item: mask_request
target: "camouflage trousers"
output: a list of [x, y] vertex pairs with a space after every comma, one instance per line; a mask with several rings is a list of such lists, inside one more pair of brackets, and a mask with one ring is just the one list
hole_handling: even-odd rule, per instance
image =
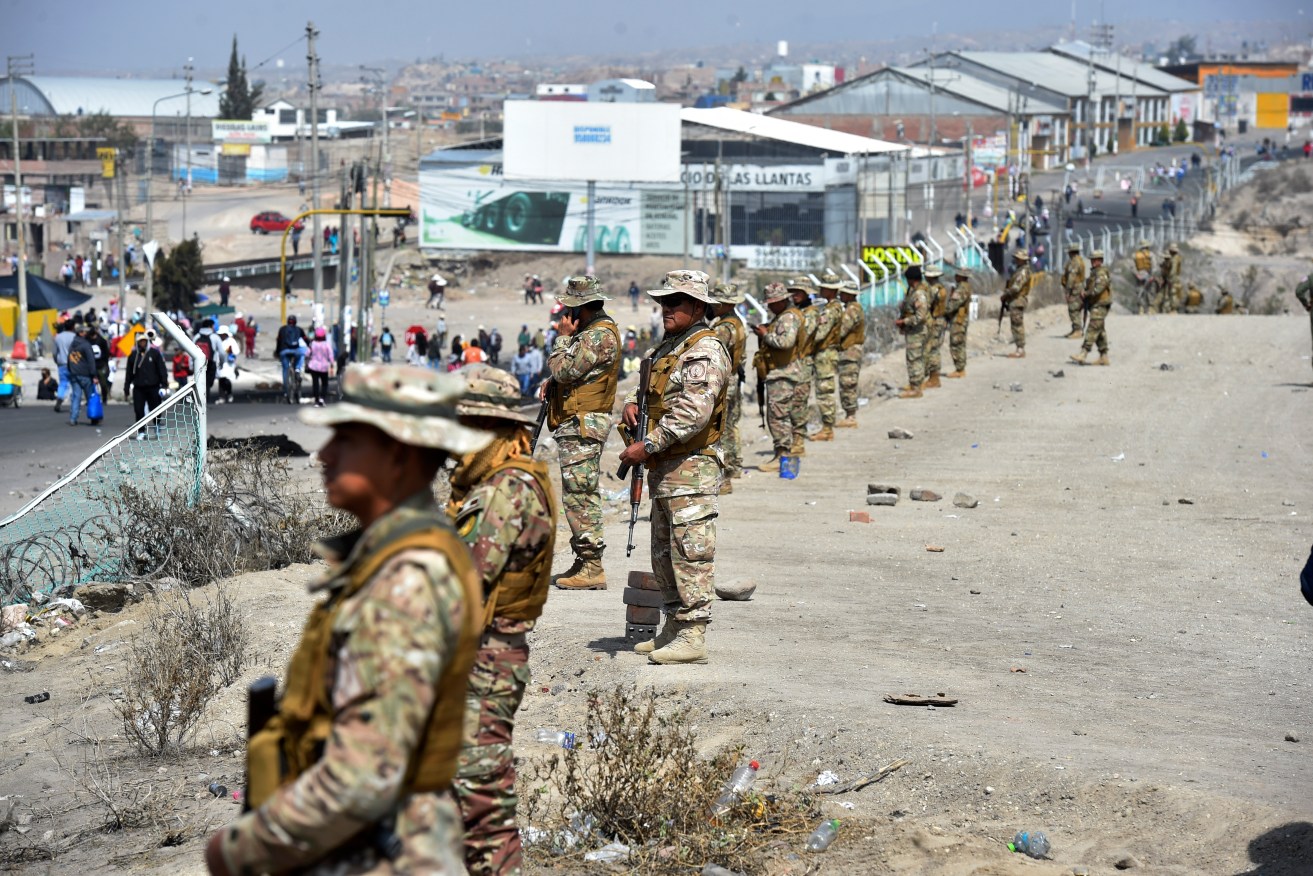
[[837, 410], [835, 392], [838, 349], [817, 352], [814, 357], [814, 383], [817, 402], [821, 416], [822, 426], [831, 427], [835, 424]]
[[1009, 309], [1009, 318], [1013, 342], [1018, 350], [1024, 350], [1026, 337], [1025, 332], [1024, 314], [1026, 302], [1023, 298], [1011, 302]]
[[788, 453], [792, 445], [794, 436], [793, 413], [795, 388], [796, 384], [791, 380], [777, 379], [766, 382], [766, 412], [767, 428], [771, 436], [775, 456]]
[[794, 390], [792, 411], [793, 431], [793, 443], [801, 442], [806, 438], [809, 415], [809, 403], [814, 372], [814, 364], [810, 357], [801, 361], [802, 371], [802, 379], [793, 386]]
[[1183, 296], [1183, 284], [1179, 281], [1173, 281], [1170, 288], [1168, 304], [1169, 312], [1174, 313], [1179, 313]]
[[1082, 344], [1082, 351], [1087, 352], [1097, 344], [1100, 354], [1107, 354], [1108, 348], [1105, 321], [1111, 305], [1101, 304], [1092, 307], [1090, 312], [1089, 319]]
[[453, 788], [463, 819], [465, 864], [471, 876], [510, 876], [521, 872], [522, 847], [516, 819], [517, 800], [512, 739], [515, 717], [530, 679], [528, 646], [516, 648], [481, 648], [477, 653], [467, 689], [464, 738]]
[[944, 319], [931, 318], [928, 322], [926, 333], [925, 370], [927, 376], [938, 375], [941, 370], [941, 355], [946, 323]]
[[562, 505], [572, 533], [570, 544], [575, 556], [583, 560], [595, 560], [601, 558], [605, 546], [603, 526], [603, 508], [599, 492], [600, 459], [604, 446], [602, 442], [586, 439], [576, 435], [557, 437], [562, 481]]
[[966, 343], [968, 323], [965, 319], [961, 322], [954, 320], [949, 326], [949, 340], [950, 352], [955, 370], [962, 373], [966, 370], [967, 358], [967, 347]]
[[841, 359], [837, 364], [837, 375], [840, 404], [846, 416], [850, 417], [855, 416], [858, 408], [858, 398], [861, 361]]
[[716, 542], [716, 519], [718, 515], [718, 498], [716, 494], [697, 494], [668, 497], [653, 497], [651, 507], [651, 550], [653, 573], [662, 591], [665, 613], [679, 621], [709, 622], [711, 618], [711, 603], [714, 597], [714, 558]]
[[720, 448], [726, 469], [726, 477], [735, 476], [742, 471], [742, 457], [740, 424], [742, 413], [742, 386], [738, 381], [736, 375], [732, 374], [726, 390], [726, 400], [725, 415], [720, 442]]
[[1073, 332], [1081, 330], [1082, 320], [1083, 299], [1080, 292], [1068, 292], [1066, 296], [1066, 301], [1070, 320]]
[[908, 385], [914, 389], [919, 388], [925, 380], [925, 359], [926, 337], [928, 333], [928, 327], [922, 327], [921, 329], [905, 334], [905, 349], [908, 378]]

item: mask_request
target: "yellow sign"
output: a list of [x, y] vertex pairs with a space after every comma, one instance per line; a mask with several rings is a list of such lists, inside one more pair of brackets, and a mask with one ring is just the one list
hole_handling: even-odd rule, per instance
[[869, 266], [881, 268], [887, 270], [891, 261], [902, 267], [911, 264], [920, 264], [923, 260], [922, 256], [913, 246], [892, 246], [863, 246], [861, 257], [863, 262]]
[[115, 160], [116, 150], [111, 147], [96, 148], [97, 157], [100, 161], [102, 165], [102, 178], [107, 179], [111, 179], [115, 177]]
[[223, 143], [221, 146], [221, 155], [228, 156], [249, 156], [251, 153], [251, 143]]

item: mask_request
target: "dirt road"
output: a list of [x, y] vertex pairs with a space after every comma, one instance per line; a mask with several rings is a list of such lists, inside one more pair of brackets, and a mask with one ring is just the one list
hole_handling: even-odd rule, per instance
[[[609, 591], [553, 594], [533, 643], [534, 680], [520, 720], [519, 754], [540, 758], [552, 750], [531, 741], [534, 727], [579, 728], [587, 689], [632, 681], [692, 710], [707, 747], [742, 741], [778, 782], [806, 784], [827, 768], [845, 780], [903, 757], [912, 762], [883, 783], [843, 797], [826, 812], [850, 822], [826, 857], [780, 863], [788, 872], [950, 874], [1110, 872], [1128, 856], [1149, 873], [1308, 873], [1313, 856], [1308, 670], [1313, 610], [1299, 598], [1297, 576], [1311, 538], [1308, 323], [1294, 317], [1111, 317], [1112, 368], [1084, 368], [1063, 362], [1076, 343], [1058, 339], [1065, 313], [1051, 308], [1031, 317], [1029, 359], [1005, 360], [990, 323], [976, 323], [969, 375], [915, 401], [874, 401], [834, 444], [810, 445], [797, 481], [751, 474], [721, 503], [717, 574], [760, 583], [752, 602], [716, 604], [707, 666], [655, 668], [626, 650], [620, 590], [626, 570], [647, 567], [646, 539], [627, 563], [619, 502], [607, 523]], [[73, 816], [42, 814], [69, 801], [70, 779], [53, 768], [52, 753], [76, 756], [46, 719], [114, 734], [108, 701], [122, 652], [99, 657], [66, 638], [24, 656], [40, 662], [30, 674], [0, 675], [0, 795], [23, 794], [40, 832]], [[146, 829], [86, 836], [34, 872], [199, 872], [200, 838], [158, 849], [158, 833]], [[236, 786], [242, 769], [228, 740], [242, 713], [232, 689], [213, 705], [201, 752], [164, 768], [185, 787], [174, 808], [196, 828], [222, 823], [235, 809], [202, 793], [201, 771]], [[234, 585], [255, 626], [257, 662], [247, 675], [280, 672], [308, 601], [300, 588], [310, 568], [239, 579]], [[1021, 828], [1046, 830], [1053, 845], [1050, 862], [1021, 861], [1002, 845]], [[927, 709], [886, 705], [884, 693], [943, 691], [961, 700], [955, 708]], [[904, 498], [894, 508], [864, 506], [865, 484], [878, 481], [903, 487]], [[115, 768], [152, 779], [157, 764], [117, 759]], [[754, 414], [745, 410], [748, 446], [766, 450]], [[945, 495], [938, 503], [910, 502], [906, 493], [919, 485]], [[30, 707], [17, 698], [30, 690], [51, 689], [50, 703]], [[872, 376], [903, 377], [891, 356], [870, 369]], [[978, 509], [953, 507], [958, 490], [979, 498]], [[849, 510], [870, 510], [871, 524], [849, 522]], [[885, 438], [895, 425], [915, 434], [910, 441]]]

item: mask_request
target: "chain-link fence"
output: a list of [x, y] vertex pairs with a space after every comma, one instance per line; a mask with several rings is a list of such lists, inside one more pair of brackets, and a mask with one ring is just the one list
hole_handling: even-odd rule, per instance
[[[0, 522], [0, 596], [5, 604], [29, 599], [33, 594], [49, 593], [61, 587], [95, 581], [119, 581], [152, 573], [151, 564], [161, 555], [158, 545], [147, 544], [134, 533], [133, 521], [114, 514], [115, 500], [124, 486], [159, 495], [173, 493], [199, 497], [205, 466], [206, 416], [204, 386], [191, 379], [130, 428], [114, 438], [17, 512]], [[194, 359], [201, 362], [200, 351], [166, 315], [154, 314], [154, 321]]]

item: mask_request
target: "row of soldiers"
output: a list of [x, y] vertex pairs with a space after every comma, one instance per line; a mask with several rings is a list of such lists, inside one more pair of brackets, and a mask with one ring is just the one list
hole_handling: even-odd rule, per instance
[[[972, 295], [970, 272], [964, 267], [955, 268], [955, 281], [951, 290], [942, 283], [943, 270], [935, 265], [909, 264], [903, 272], [908, 285], [894, 325], [904, 337], [908, 382], [900, 391], [900, 398], [921, 398], [924, 389], [941, 387], [941, 357], [944, 334], [948, 331], [954, 371], [943, 376], [950, 378], [966, 377], [967, 355], [966, 341]], [[1024, 355], [1024, 325], [1019, 318], [1025, 302], [1024, 296], [1014, 303], [1013, 329], [1020, 355]], [[1019, 286], [1028, 292], [1029, 282], [1024, 276]]]
[[[313, 609], [294, 654], [277, 711], [248, 744], [248, 811], [207, 843], [206, 862], [211, 874], [282, 873], [517, 873], [523, 856], [515, 816], [514, 719], [529, 679], [527, 638], [547, 601], [556, 529], [555, 500], [545, 464], [533, 458], [536, 416], [521, 409], [518, 383], [503, 370], [476, 363], [454, 376], [406, 366], [353, 365], [343, 373], [341, 403], [302, 412], [304, 422], [334, 429], [319, 453], [328, 502], [358, 518], [358, 529], [320, 545], [331, 567], [311, 588], [325, 596]], [[742, 298], [732, 286], [713, 290], [702, 271], [671, 271], [652, 295], [660, 304], [665, 335], [648, 356], [649, 379], [626, 396], [621, 419], [630, 431], [620, 461], [646, 470], [651, 498], [651, 563], [664, 600], [665, 621], [653, 639], [634, 648], [656, 664], [706, 662], [705, 631], [710, 620], [719, 490], [727, 475], [726, 438], [745, 353], [746, 330], [733, 311]], [[595, 494], [598, 443], [606, 440], [619, 373], [618, 334], [602, 306], [607, 296], [593, 276], [569, 280], [545, 406], [561, 451], [564, 503], [580, 568], [604, 548], [578, 487], [591, 482]], [[450, 506], [436, 506], [432, 482], [453, 459]], [[649, 418], [646, 434], [638, 432], [640, 401]]]

